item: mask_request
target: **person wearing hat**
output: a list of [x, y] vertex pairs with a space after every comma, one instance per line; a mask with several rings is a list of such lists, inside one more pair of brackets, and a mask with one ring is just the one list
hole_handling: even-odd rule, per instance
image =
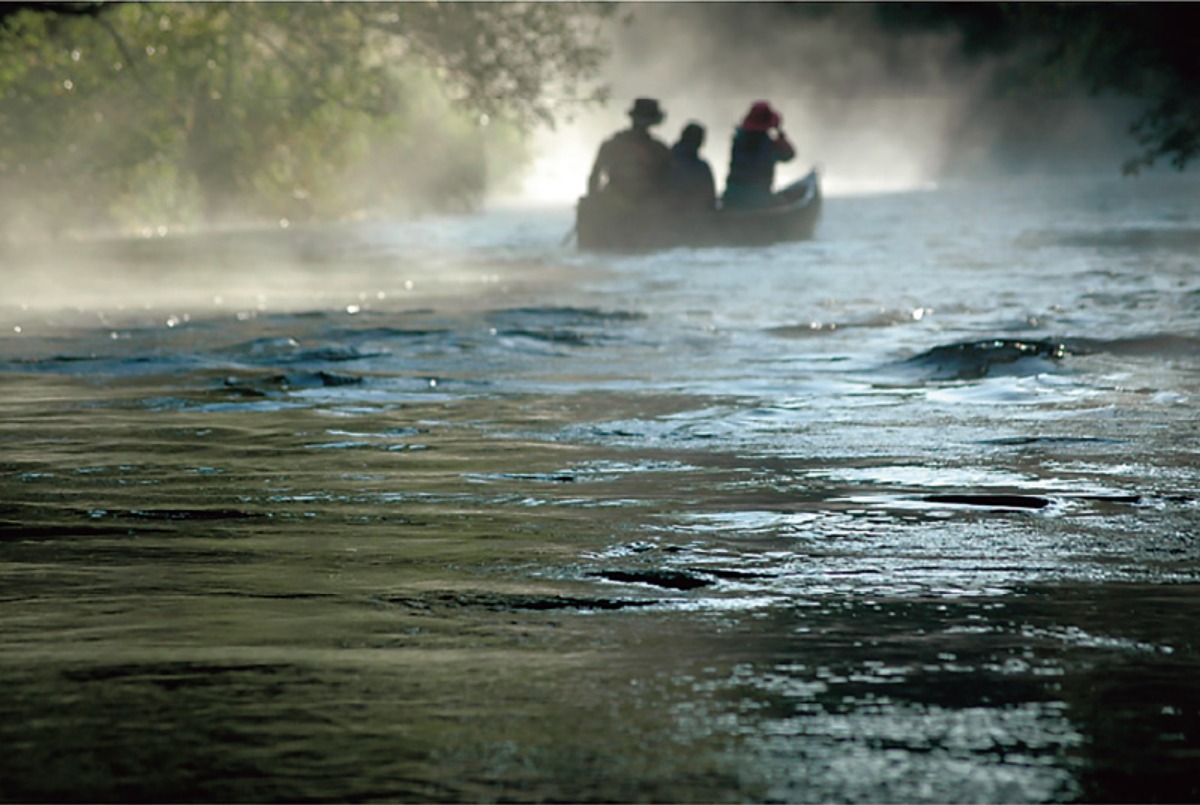
[[775, 205], [778, 201], [772, 193], [776, 163], [790, 161], [795, 155], [795, 149], [781, 130], [781, 117], [765, 100], [754, 103], [736, 131], [732, 142], [729, 173], [722, 201], [725, 208], [749, 209]]
[[645, 203], [661, 198], [666, 191], [671, 167], [671, 158], [669, 148], [650, 133], [650, 128], [662, 122], [665, 116], [656, 99], [638, 98], [628, 112], [632, 126], [615, 134], [601, 145], [588, 180], [588, 194], [601, 194], [635, 203]]

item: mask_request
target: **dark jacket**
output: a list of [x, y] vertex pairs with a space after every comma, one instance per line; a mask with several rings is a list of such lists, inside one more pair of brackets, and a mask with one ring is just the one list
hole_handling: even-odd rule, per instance
[[670, 192], [675, 203], [682, 209], [714, 209], [716, 194], [714, 177], [710, 166], [707, 161], [699, 157], [698, 150], [694, 145], [680, 141], [671, 148], [672, 161], [670, 179]]
[[655, 138], [645, 129], [631, 128], [617, 133], [601, 145], [589, 179], [589, 193], [599, 193], [610, 194], [634, 201], [644, 201], [663, 194], [668, 180], [671, 167], [670, 151], [665, 144]]
[[726, 207], [746, 207], [765, 206], [775, 203], [772, 193], [776, 163], [790, 161], [795, 155], [794, 149], [781, 132], [777, 138], [772, 138], [767, 132], [748, 132], [738, 127], [731, 148], [730, 168], [723, 200]]

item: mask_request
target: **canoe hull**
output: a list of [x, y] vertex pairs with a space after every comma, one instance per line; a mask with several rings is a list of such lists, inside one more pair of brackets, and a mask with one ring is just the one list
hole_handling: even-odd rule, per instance
[[614, 204], [600, 197], [586, 196], [580, 199], [577, 209], [576, 228], [578, 249], [597, 251], [642, 251], [683, 247], [760, 246], [781, 242], [805, 240], [812, 237], [820, 215], [821, 197], [818, 177], [815, 171], [777, 194], [789, 201], [779, 206], [756, 210], [679, 211], [664, 208], [627, 207]]

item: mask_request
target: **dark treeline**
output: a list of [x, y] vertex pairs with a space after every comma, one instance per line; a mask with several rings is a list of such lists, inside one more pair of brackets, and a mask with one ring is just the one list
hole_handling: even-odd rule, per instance
[[[1195, 6], [1189, 3], [885, 3], [875, 6], [875, 14], [887, 31], [942, 30], [959, 34], [963, 55], [976, 59], [1002, 59], [1005, 66], [997, 75], [995, 90], [999, 96], [1016, 98], [1081, 91], [1091, 95], [1129, 98], [1138, 101], [1130, 132], [1139, 151], [1124, 164], [1126, 173], [1136, 173], [1163, 160], [1181, 171], [1200, 155], [1200, 50], [1195, 43]], [[805, 13], [802, 6], [793, 6], [791, 13]]]

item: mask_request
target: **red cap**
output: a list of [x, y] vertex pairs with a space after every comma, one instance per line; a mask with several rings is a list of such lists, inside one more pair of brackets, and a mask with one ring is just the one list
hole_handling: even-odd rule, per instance
[[778, 127], [781, 123], [781, 118], [766, 101], [759, 101], [754, 103], [741, 124], [741, 128], [746, 131], [766, 131]]

